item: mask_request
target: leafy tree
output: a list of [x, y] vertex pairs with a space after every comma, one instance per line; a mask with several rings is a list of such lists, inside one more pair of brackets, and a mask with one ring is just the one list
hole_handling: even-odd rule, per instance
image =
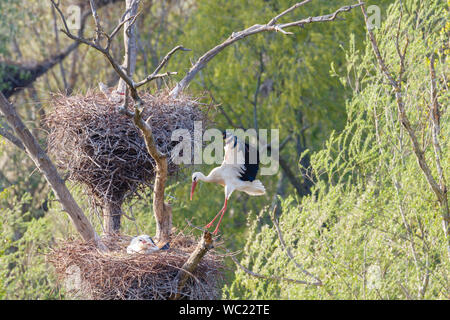
[[[359, 88], [347, 104], [347, 122], [343, 132], [330, 135], [323, 150], [313, 153], [311, 161], [316, 182], [311, 195], [302, 199], [297, 206], [292, 195], [282, 200], [283, 213], [279, 220], [284, 239], [294, 253], [295, 261], [322, 280], [324, 285], [317, 287], [281, 282], [258, 280], [239, 269], [232, 285], [226, 287], [225, 298], [279, 299], [439, 299], [448, 298], [450, 286], [447, 247], [439, 206], [418, 164], [406, 132], [401, 123], [392, 89], [377, 66], [370, 43], [366, 41], [366, 48], [360, 51], [355, 48], [353, 37], [347, 59], [353, 63], [349, 73], [353, 74], [353, 88]], [[435, 64], [438, 102], [442, 106], [448, 105], [448, 91], [446, 85], [447, 55], [448, 7], [440, 1], [423, 2], [410, 0], [391, 5], [381, 29], [376, 30], [378, 45], [387, 64], [398, 73], [400, 66], [395, 41], [398, 33], [399, 48], [410, 42], [405, 58], [405, 74], [403, 80], [404, 96], [407, 113], [425, 150], [425, 158], [437, 177], [433, 146], [429, 143], [430, 119], [428, 112], [432, 98], [430, 92], [430, 53], [437, 56]], [[253, 271], [266, 275], [280, 274], [295, 279], [312, 280], [303, 275], [281, 246], [276, 229], [267, 224], [259, 225], [266, 211], [254, 217], [244, 251], [243, 264]], [[448, 177], [449, 145], [448, 141], [449, 129], [448, 114], [441, 115], [441, 134], [442, 165]]]
[[30, 194], [25, 193], [21, 198], [14, 196], [10, 189], [4, 189], [0, 194], [0, 229], [1, 235], [0, 240], [0, 299], [54, 299], [59, 298], [59, 293], [55, 286], [55, 280], [50, 267], [45, 262], [45, 255], [53, 243], [53, 225], [49, 217], [37, 219], [28, 211], [24, 211], [24, 206], [29, 208], [32, 201]]

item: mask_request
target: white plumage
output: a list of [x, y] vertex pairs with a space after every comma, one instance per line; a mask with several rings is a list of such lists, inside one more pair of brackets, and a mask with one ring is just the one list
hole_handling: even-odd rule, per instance
[[144, 254], [153, 252], [159, 250], [158, 246], [156, 246], [151, 237], [147, 235], [142, 235], [135, 237], [131, 240], [130, 244], [127, 248], [127, 253], [129, 254], [140, 253], [144, 253]]
[[241, 141], [235, 136], [228, 133], [224, 132], [224, 138], [225, 142], [224, 151], [224, 159], [220, 167], [215, 168], [206, 176], [200, 172], [193, 173], [192, 177], [191, 196], [190, 194], [191, 201], [196, 186], [199, 180], [216, 183], [225, 187], [225, 201], [223, 207], [216, 216], [205, 228], [210, 228], [212, 224], [221, 213], [218, 225], [212, 234], [217, 234], [220, 224], [227, 207], [227, 202], [232, 193], [236, 190], [245, 192], [250, 195], [257, 196], [265, 194], [265, 189], [261, 181], [255, 179], [259, 166], [259, 157], [258, 150]]

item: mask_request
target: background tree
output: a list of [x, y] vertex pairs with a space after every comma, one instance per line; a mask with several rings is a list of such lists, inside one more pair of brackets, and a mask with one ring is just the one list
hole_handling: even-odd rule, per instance
[[[312, 24], [290, 36], [266, 33], [246, 38], [217, 55], [190, 83], [189, 90], [195, 94], [203, 95], [218, 105], [211, 113], [217, 127], [279, 127], [282, 147], [280, 174], [262, 179], [270, 193], [264, 198], [252, 198], [242, 194], [237, 195], [223, 224], [223, 238], [227, 247], [233, 250], [244, 248], [246, 255], [237, 259], [243, 266], [261, 275], [282, 274], [297, 279], [304, 276], [280, 245], [277, 229], [273, 228], [269, 213], [278, 204], [280, 230], [296, 261], [326, 284], [319, 288], [306, 288], [302, 285], [254, 278], [241, 270], [227, 273], [227, 281], [237, 280], [225, 289], [225, 297], [245, 298], [250, 287], [253, 297], [288, 298], [442, 298], [448, 296], [448, 269], [438, 204], [416, 162], [406, 134], [396, 120], [396, 107], [390, 87], [385, 85], [366, 37], [363, 17], [358, 9], [346, 14], [345, 21], [335, 21], [332, 28], [324, 24]], [[2, 234], [1, 263], [8, 266], [0, 277], [0, 296], [7, 297], [59, 296], [41, 254], [25, 255], [38, 246], [43, 253], [59, 237], [76, 233], [69, 221], [61, 216], [53, 194], [35, 169], [33, 162], [15, 145], [0, 136], [0, 190], [3, 201], [0, 210]], [[171, 49], [181, 43], [193, 51], [172, 57], [170, 68], [180, 72], [171, 78], [178, 81], [202, 54], [237, 30], [267, 21], [295, 1], [262, 1], [141, 1], [141, 14], [137, 21], [138, 39], [136, 78], [142, 79], [151, 72]], [[68, 92], [85, 90], [101, 81], [111, 87], [117, 85], [118, 76], [96, 52], [86, 46], [79, 46], [62, 61], [63, 72], [58, 64], [36, 80], [31, 87], [14, 94], [11, 99], [26, 124], [44, 146], [46, 133], [40, 122], [48, 108], [49, 92], [64, 91], [66, 78]], [[424, 133], [427, 160], [433, 155], [429, 117], [430, 70], [425, 57], [431, 52], [419, 38], [434, 39], [431, 49], [448, 39], [448, 28], [441, 24], [448, 16], [447, 8], [434, 2], [429, 9], [423, 8], [419, 1], [404, 1], [402, 28], [415, 36], [409, 40], [406, 92], [412, 92], [409, 103], [421, 100], [421, 106], [407, 110], [418, 131]], [[73, 44], [70, 40], [59, 35], [59, 49], [55, 42], [54, 18], [48, 2], [1, 0], [0, 61], [11, 60], [21, 65], [28, 61], [42, 61]], [[184, 225], [186, 217], [198, 225], [211, 219], [211, 210], [221, 207], [222, 190], [199, 186], [199, 199], [208, 197], [208, 201], [187, 202], [191, 171], [209, 169], [205, 168], [190, 168], [167, 182], [164, 199], [172, 204], [174, 225]], [[391, 1], [366, 1], [366, 6], [375, 4], [381, 7], [383, 28], [374, 32], [382, 52], [395, 73], [399, 70], [395, 44], [399, 7], [386, 10]], [[151, 206], [151, 192], [141, 194], [142, 200], [125, 203], [124, 211], [137, 221], [123, 220], [122, 229], [126, 234], [149, 233], [156, 229]], [[446, 108], [445, 48], [435, 60], [438, 100], [441, 107], [441, 137], [445, 137], [448, 120]], [[100, 1], [96, 1], [104, 30], [113, 30], [126, 7], [122, 1], [102, 10]], [[348, 3], [333, 1], [311, 1], [308, 5], [295, 11], [298, 18], [321, 14]], [[99, 220], [79, 188], [69, 185], [77, 201], [93, 223], [97, 232], [101, 231]], [[118, 34], [117, 42], [110, 48], [116, 61], [122, 61], [122, 35]], [[441, 143], [443, 173], [448, 167], [448, 145], [445, 139]], [[151, 83], [150, 90], [173, 86], [168, 78]], [[93, 34], [96, 26], [89, 14], [83, 34]], [[414, 11], [427, 13], [423, 21], [412, 15]], [[1, 129], [11, 131], [0, 116]], [[312, 191], [312, 196], [300, 197], [308, 188]], [[54, 230], [52, 237], [44, 237], [45, 230]], [[431, 168], [434, 178], [439, 176], [433, 163]], [[26, 261], [36, 267], [36, 273], [26, 266]], [[6, 284], [22, 290], [6, 290]], [[272, 204], [270, 211], [259, 211], [264, 207]], [[396, 173], [397, 191], [391, 173]], [[404, 44], [405, 36], [402, 32], [400, 43]], [[378, 147], [377, 129], [382, 147]]]
[[[426, 4], [413, 0], [391, 5], [381, 29], [374, 31], [377, 47], [384, 62], [396, 83], [401, 84], [404, 112], [399, 109], [392, 83], [386, 81], [386, 70], [379, 67], [370, 38], [366, 43], [366, 50], [357, 51], [353, 37], [347, 54], [352, 67], [348, 70], [352, 80], [352, 88], [359, 87], [347, 105], [348, 122], [342, 132], [332, 134], [321, 151], [312, 154], [311, 160], [315, 183], [311, 196], [304, 197], [297, 206], [292, 196], [282, 200], [283, 212], [280, 218], [280, 226], [287, 244], [296, 260], [323, 280], [323, 287], [305, 287], [300, 285], [256, 280], [240, 269], [234, 283], [225, 290], [227, 297], [263, 298], [366, 299], [415, 299], [448, 298], [450, 286], [446, 235], [441, 226], [444, 219], [439, 199], [429, 184], [414, 150], [415, 146], [405, 126], [405, 114], [423, 152], [423, 159], [437, 181], [440, 174], [440, 167], [449, 168], [448, 115], [443, 106], [448, 105], [446, 37], [448, 8], [438, 0]], [[262, 211], [251, 224], [251, 234], [244, 249], [243, 264], [264, 275], [280, 273], [290, 276], [299, 274], [297, 266], [289, 258], [284, 248], [276, 245], [279, 239], [276, 226], [261, 223], [266, 211]], [[440, 134], [433, 134], [435, 118], [432, 112], [439, 103]], [[439, 142], [441, 154], [435, 152], [433, 137]], [[443, 174], [448, 174], [448, 169], [442, 169]], [[348, 77], [342, 76], [344, 83]]]

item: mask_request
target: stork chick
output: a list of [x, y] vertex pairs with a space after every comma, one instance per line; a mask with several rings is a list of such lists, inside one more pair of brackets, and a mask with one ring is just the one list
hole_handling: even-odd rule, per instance
[[131, 254], [138, 253], [150, 253], [159, 250], [158, 246], [156, 246], [156, 245], [151, 237], [147, 235], [140, 235], [136, 237], [135, 237], [131, 240], [130, 244], [127, 248], [127, 253]]

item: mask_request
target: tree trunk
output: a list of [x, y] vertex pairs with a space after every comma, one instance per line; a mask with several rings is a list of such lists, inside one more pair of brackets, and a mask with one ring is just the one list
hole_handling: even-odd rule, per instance
[[120, 230], [121, 222], [121, 218], [122, 212], [121, 205], [114, 203], [110, 202], [103, 205], [103, 223], [104, 231], [105, 235], [112, 235], [119, 234]]
[[0, 109], [15, 132], [17, 136], [23, 144], [27, 153], [44, 176], [50, 185], [63, 208], [69, 215], [77, 230], [85, 241], [94, 241], [101, 250], [107, 250], [103, 244], [89, 221], [74, 199], [48, 156], [40, 146], [29, 130], [25, 126], [12, 104], [8, 102], [4, 95], [0, 93]]
[[[124, 24], [124, 46], [125, 50], [124, 59], [122, 66], [126, 71], [126, 73], [131, 79], [134, 73], [136, 64], [137, 48], [136, 25], [134, 24], [129, 28], [131, 22], [133, 21], [129, 21]], [[137, 14], [139, 4], [140, 0], [126, 0], [126, 10], [130, 10], [125, 17], [125, 20]], [[125, 93], [127, 84], [121, 77], [117, 88], [117, 92], [121, 93]]]
[[170, 205], [164, 202], [165, 194], [165, 184], [167, 180], [168, 168], [167, 156], [160, 153], [155, 144], [150, 126], [142, 118], [140, 113], [136, 107], [134, 118], [134, 122], [141, 131], [144, 137], [147, 149], [152, 158], [155, 160], [156, 166], [156, 170], [155, 182], [153, 192], [154, 199], [153, 200], [153, 207], [156, 223], [156, 238], [158, 242], [166, 242], [170, 240], [172, 225], [172, 210]]

